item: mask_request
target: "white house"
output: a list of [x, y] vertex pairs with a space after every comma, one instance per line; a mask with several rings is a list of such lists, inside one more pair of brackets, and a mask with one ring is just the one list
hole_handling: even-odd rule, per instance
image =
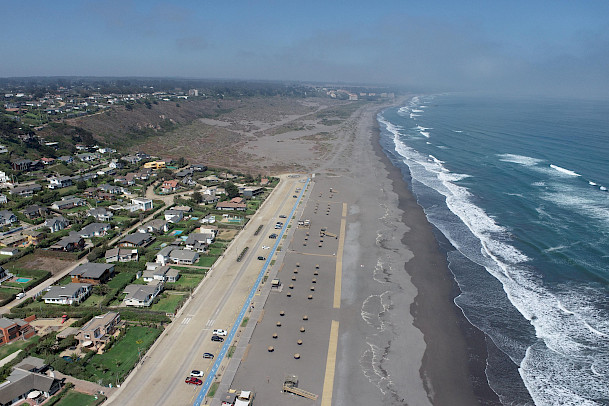
[[46, 304], [51, 304], [71, 305], [81, 303], [90, 294], [92, 285], [87, 283], [70, 283], [66, 285], [54, 286], [50, 287], [43, 297]]
[[131, 203], [135, 206], [137, 206], [137, 209], [140, 210], [145, 211], [149, 210], [153, 208], [153, 202], [151, 199], [139, 198], [133, 198], [132, 200], [131, 198]]
[[155, 281], [158, 283], [152, 283], [148, 285], [130, 284], [123, 291], [126, 295], [123, 301], [126, 306], [141, 307], [146, 307], [150, 306], [157, 295], [161, 292], [163, 285], [161, 281]]

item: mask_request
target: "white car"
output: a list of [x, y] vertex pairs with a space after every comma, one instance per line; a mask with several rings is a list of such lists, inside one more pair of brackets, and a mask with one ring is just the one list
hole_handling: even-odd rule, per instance
[[190, 374], [191, 377], [203, 377], [204, 375], [205, 374], [201, 371], [197, 370], [192, 370]]
[[264, 250], [269, 249], [271, 248], [268, 246], [262, 246], [263, 251]]
[[227, 335], [227, 331], [222, 329], [215, 329], [212, 334], [218, 336], [225, 336]]

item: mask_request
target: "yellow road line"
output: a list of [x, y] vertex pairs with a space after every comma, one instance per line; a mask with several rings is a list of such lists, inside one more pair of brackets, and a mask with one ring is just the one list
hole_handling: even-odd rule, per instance
[[346, 225], [346, 218], [342, 218], [341, 221], [339, 241], [336, 257], [335, 287], [334, 292], [334, 297], [333, 308], [340, 308], [341, 295], [342, 283], [342, 259], [344, 246]]
[[343, 203], [342, 216], [342, 217], [346, 217], [347, 215], [347, 203]]
[[338, 340], [339, 322], [333, 319], [331, 326], [329, 344], [326, 365], [321, 406], [331, 406], [332, 402], [334, 380], [336, 361]]

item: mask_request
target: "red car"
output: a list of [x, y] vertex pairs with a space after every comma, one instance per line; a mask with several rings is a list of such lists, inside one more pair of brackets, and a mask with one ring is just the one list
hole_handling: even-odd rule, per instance
[[198, 385], [202, 385], [202, 380], [194, 377], [188, 377], [185, 379], [185, 383], [190, 384]]

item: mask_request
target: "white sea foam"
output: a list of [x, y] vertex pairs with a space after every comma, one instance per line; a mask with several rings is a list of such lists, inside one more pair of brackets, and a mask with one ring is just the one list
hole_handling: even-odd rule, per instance
[[412, 113], [409, 114], [411, 115], [409, 115], [411, 119], [415, 119], [415, 117], [420, 117], [420, 115]]
[[533, 166], [538, 164], [544, 160], [531, 157], [521, 155], [513, 154], [499, 154], [498, 156], [500, 161], [514, 163], [519, 164], [525, 166]]
[[420, 134], [427, 138], [430, 138], [430, 133], [425, 131], [420, 131]]
[[593, 186], [597, 186], [597, 184], [595, 182], [591, 181], [587, 182], [589, 183], [589, 185]]
[[[428, 217], [463, 255], [483, 267], [502, 284], [509, 300], [514, 306], [532, 325], [539, 340], [534, 346], [528, 348], [524, 357], [519, 352], [500, 346], [520, 367], [519, 371], [536, 405], [596, 405], [590, 398], [609, 399], [609, 390], [604, 379], [590, 372], [591, 366], [597, 362], [596, 358], [599, 353], [605, 353], [609, 342], [609, 323], [603, 313], [590, 305], [590, 297], [602, 297], [602, 291], [588, 292], [579, 288], [565, 289], [564, 293], [548, 291], [527, 265], [528, 257], [510, 244], [509, 232], [493, 220], [484, 210], [473, 203], [471, 193], [465, 188], [454, 183], [454, 175], [446, 170], [442, 163], [421, 154], [402, 142], [398, 133], [387, 128], [393, 135], [396, 152], [404, 158], [413, 179], [443, 195], [448, 209], [460, 219], [462, 223], [441, 220], [428, 213]], [[607, 208], [582, 199], [564, 191], [553, 191], [545, 197], [572, 207], [584, 208], [609, 221], [609, 212]], [[532, 157], [506, 157], [519, 164], [533, 166], [539, 164]], [[554, 171], [568, 176], [579, 176], [575, 172], [562, 168], [551, 166]], [[534, 182], [534, 186], [546, 187], [546, 182]], [[543, 208], [539, 207], [537, 212], [544, 213]], [[468, 236], [468, 231], [475, 239]], [[552, 184], [550, 190], [556, 187]]]
[[433, 128], [422, 127], [424, 126], [418, 125], [415, 127], [414, 128], [420, 131], [425, 131], [430, 130]]
[[532, 186], [541, 187], [545, 187], [546, 185], [547, 184], [543, 181], [537, 181], [539, 182], [534, 182], [531, 184]]
[[563, 168], [559, 166], [553, 165], [555, 164], [550, 164], [550, 167], [555, 170], [563, 174], [571, 176], [579, 177], [580, 175], [577, 173], [573, 171]]
[[453, 132], [458, 133], [463, 133], [463, 131], [461, 130], [453, 130]]
[[412, 109], [411, 111], [414, 113], [423, 113], [424, 111], [425, 110], [417, 109]]
[[607, 188], [605, 186], [601, 186], [598, 188], [602, 191], [607, 191]]

